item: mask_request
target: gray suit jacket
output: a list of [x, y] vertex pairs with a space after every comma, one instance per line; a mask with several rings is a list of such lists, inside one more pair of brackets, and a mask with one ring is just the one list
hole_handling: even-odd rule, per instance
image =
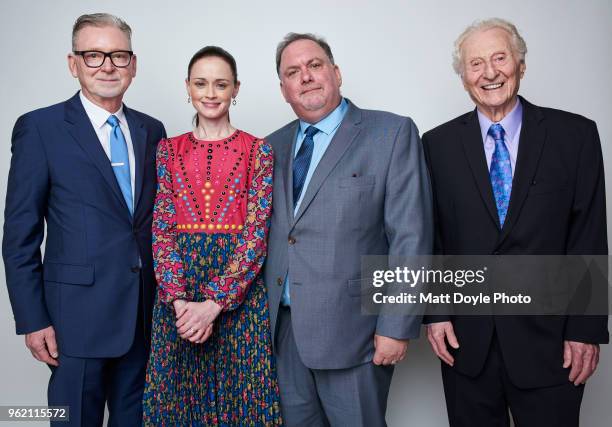
[[418, 337], [421, 320], [420, 316], [362, 315], [360, 277], [362, 255], [405, 255], [430, 254], [432, 250], [432, 206], [429, 180], [417, 128], [411, 119], [386, 112], [363, 110], [350, 103], [347, 113], [312, 177], [297, 214], [293, 214], [292, 177], [293, 156], [299, 121], [295, 120], [266, 138], [273, 148], [275, 155], [273, 206], [265, 274], [269, 297], [272, 331], [276, 331], [276, 320], [285, 276], [289, 271], [292, 326], [299, 354], [304, 364], [313, 369], [343, 369], [370, 361], [374, 355], [373, 334], [405, 339]]

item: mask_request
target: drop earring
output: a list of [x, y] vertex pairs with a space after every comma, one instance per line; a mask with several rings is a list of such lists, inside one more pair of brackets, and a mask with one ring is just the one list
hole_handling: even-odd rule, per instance
[[191, 103], [191, 98], [188, 94], [187, 103]]
[[232, 104], [234, 107], [237, 103], [236, 99], [234, 98], [232, 101]]

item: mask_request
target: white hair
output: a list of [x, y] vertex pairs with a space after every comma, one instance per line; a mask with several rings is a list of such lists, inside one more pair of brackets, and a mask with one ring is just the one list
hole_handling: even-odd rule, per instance
[[462, 32], [456, 40], [454, 44], [454, 49], [452, 57], [453, 61], [452, 65], [456, 73], [461, 76], [463, 75], [463, 59], [462, 46], [466, 39], [474, 33], [495, 28], [499, 28], [506, 31], [510, 36], [510, 41], [515, 54], [517, 54], [518, 58], [521, 63], [525, 63], [525, 59], [527, 51], [527, 46], [525, 41], [519, 33], [515, 25], [501, 18], [491, 18], [489, 19], [476, 21]]

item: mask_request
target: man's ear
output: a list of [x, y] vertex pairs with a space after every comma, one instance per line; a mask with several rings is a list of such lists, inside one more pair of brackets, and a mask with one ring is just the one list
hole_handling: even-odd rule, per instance
[[67, 54], [67, 61], [69, 70], [71, 74], [74, 78], [78, 78], [77, 69], [77, 65], [76, 61], [79, 59], [72, 53]]
[[280, 86], [281, 93], [283, 96], [286, 102], [289, 102], [287, 98], [287, 97], [284, 85], [283, 86], [282, 79], [279, 83], [279, 88]]
[[339, 84], [338, 85], [340, 88], [342, 85], [342, 77], [340, 69], [338, 65], [334, 64], [334, 70]]
[[136, 76], [137, 66], [137, 56], [133, 54], [130, 65], [131, 69], [132, 78], [134, 78]]

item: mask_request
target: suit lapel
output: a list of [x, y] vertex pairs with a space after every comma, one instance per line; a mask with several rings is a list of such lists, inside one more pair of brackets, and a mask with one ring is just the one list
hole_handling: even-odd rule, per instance
[[507, 237], [519, 216], [521, 209], [529, 190], [529, 188], [535, 176], [546, 138], [546, 129], [543, 122], [543, 116], [541, 110], [521, 97], [520, 99], [523, 107], [523, 113], [521, 130], [516, 164], [516, 168], [513, 180], [512, 189], [508, 213], [498, 244], [501, 244], [503, 240]]
[[318, 192], [321, 186], [346, 151], [360, 132], [361, 112], [355, 105], [349, 102], [349, 108], [346, 115], [315, 170], [309, 183], [298, 211], [295, 216], [293, 225], [300, 219]]
[[147, 133], [143, 123], [139, 121], [133, 113], [124, 104], [124, 111], [129, 127], [134, 151], [135, 163], [135, 176], [134, 213], [136, 211], [142, 190], [143, 183], [146, 149]]
[[116, 179], [109, 160], [89, 119], [84, 109], [78, 93], [65, 103], [65, 120], [68, 124], [68, 131], [77, 143], [87, 154], [100, 172], [120, 203], [127, 210], [128, 209]]
[[466, 115], [464, 121], [464, 127], [461, 135], [461, 139], [468, 162], [472, 171], [473, 177], [476, 183], [484, 203], [493, 221], [499, 226], [499, 219], [490, 181], [489, 171], [488, 171], [480, 127], [475, 109], [473, 112]]

